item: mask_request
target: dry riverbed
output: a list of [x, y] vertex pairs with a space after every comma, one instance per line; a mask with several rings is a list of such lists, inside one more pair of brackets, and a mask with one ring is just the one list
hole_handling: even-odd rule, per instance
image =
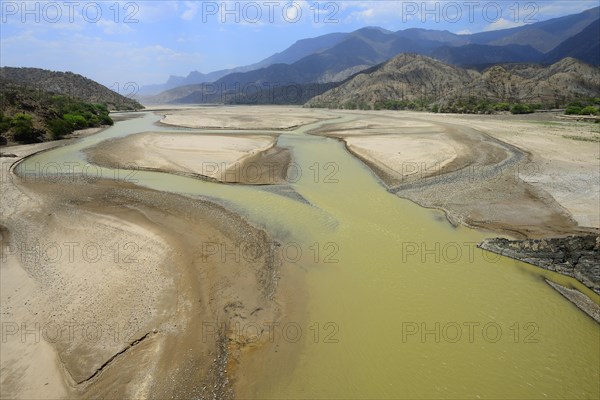
[[[211, 202], [139, 188], [122, 182], [42, 179], [32, 176], [21, 178], [9, 172], [11, 165], [25, 156], [58, 143], [45, 143], [40, 145], [11, 147], [11, 152], [18, 157], [0, 158], [3, 167], [0, 218], [2, 228], [1, 317], [8, 334], [1, 344], [2, 398], [147, 398], [232, 397], [236, 361], [249, 338], [231, 334], [231, 326], [242, 321], [248, 323], [277, 320], [282, 308], [276, 300], [276, 287], [280, 266], [275, 242], [264, 232], [253, 227], [234, 214]], [[261, 250], [257, 259], [223, 259], [206, 250], [209, 243], [233, 248], [249, 241]]]
[[598, 125], [569, 122], [557, 122], [555, 131], [548, 131], [547, 126], [556, 122], [490, 116], [463, 116], [384, 111], [378, 112], [349, 112], [358, 116], [358, 120], [337, 124], [331, 124], [311, 133], [338, 138], [346, 143], [347, 149], [365, 162], [393, 192], [424, 206], [444, 209], [450, 221], [520, 237], [532, 238], [598, 232], [600, 221], [598, 206], [600, 202], [600, 179], [598, 173], [600, 150], [598, 143], [570, 138], [595, 137]]
[[[223, 207], [205, 199], [164, 193], [113, 180], [55, 179], [15, 176], [10, 167], [26, 156], [67, 142], [10, 147], [2, 150], [16, 157], [0, 157], [2, 188], [0, 195], [0, 231], [2, 238], [0, 313], [8, 338], [1, 343], [1, 398], [233, 398], [237, 368], [253, 339], [230, 334], [235, 323], [258, 324], [281, 319], [291, 307], [300, 308], [289, 297], [303, 298], [301, 280], [290, 277], [281, 266], [274, 238]], [[349, 151], [370, 167], [391, 192], [427, 207], [444, 209], [450, 221], [516, 237], [534, 238], [599, 232], [599, 143], [582, 139], [596, 136], [595, 125], [526, 118], [444, 115], [396, 112], [333, 112], [284, 107], [207, 107], [167, 112], [161, 123], [194, 128], [252, 130], [246, 134], [215, 134], [147, 132], [102, 142], [85, 152], [90, 162], [108, 166], [134, 164], [137, 168], [186, 175], [227, 183], [262, 184], [284, 183], [285, 171], [294, 154], [277, 146], [279, 133], [307, 123], [350, 115], [357, 118], [327, 125], [310, 133], [343, 139]], [[209, 256], [206, 246], [213, 244], [233, 248], [250, 241], [265, 256], [256, 262]], [[590, 304], [578, 292], [560, 291], [581, 304]], [[248, 166], [258, 165], [259, 179], [255, 182], [255, 169]]]

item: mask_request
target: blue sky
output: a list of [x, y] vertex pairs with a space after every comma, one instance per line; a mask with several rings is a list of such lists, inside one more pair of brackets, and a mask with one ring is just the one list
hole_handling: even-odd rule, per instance
[[254, 63], [286, 48], [298, 40], [333, 32], [349, 32], [365, 26], [379, 26], [393, 31], [414, 27], [432, 29], [445, 29], [457, 33], [468, 33], [507, 28], [579, 12], [597, 6], [598, 0], [534, 1], [314, 1], [299, 0], [293, 1], [260, 0], [226, 1], [81, 1], [14, 1], [0, 0], [0, 65], [5, 66], [25, 66], [76, 72], [122, 92], [127, 81], [141, 85], [164, 82], [171, 75], [185, 75], [194, 70], [205, 72]]

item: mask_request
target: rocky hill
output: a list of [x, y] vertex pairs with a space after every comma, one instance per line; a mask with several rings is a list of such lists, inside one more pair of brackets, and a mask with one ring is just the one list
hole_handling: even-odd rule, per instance
[[468, 99], [490, 102], [500, 102], [517, 103], [522, 102], [555, 105], [562, 104], [575, 99], [600, 97], [600, 68], [592, 66], [572, 58], [566, 58], [550, 66], [527, 64], [496, 65], [482, 72], [469, 70], [446, 64], [431, 58], [414, 54], [402, 54], [385, 63], [357, 75], [340, 86], [310, 100], [306, 105], [313, 107], [353, 108], [357, 106], [364, 108], [373, 108], [379, 103], [390, 101], [420, 101], [435, 105], [444, 106]]
[[77, 74], [50, 71], [32, 68], [15, 68], [5, 67], [0, 69], [0, 145], [14, 142], [23, 143], [30, 143], [63, 138], [76, 130], [113, 124], [108, 110], [137, 110], [143, 108], [137, 101], [124, 97], [93, 81]]
[[24, 68], [2, 67], [0, 70], [0, 79], [19, 85], [23, 85], [31, 89], [35, 89], [61, 95], [69, 96], [88, 103], [101, 104], [105, 104], [109, 110], [138, 110], [144, 107], [136, 101], [121, 95], [92, 80], [71, 72], [58, 72], [35, 68]]

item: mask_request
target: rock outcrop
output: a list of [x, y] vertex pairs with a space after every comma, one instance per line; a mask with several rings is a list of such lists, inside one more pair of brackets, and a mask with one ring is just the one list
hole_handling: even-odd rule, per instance
[[600, 236], [590, 235], [588, 236], [572, 236], [560, 238], [518, 240], [510, 240], [502, 238], [488, 239], [478, 245], [484, 249], [509, 257], [535, 265], [544, 269], [557, 272], [576, 279], [600, 295]]

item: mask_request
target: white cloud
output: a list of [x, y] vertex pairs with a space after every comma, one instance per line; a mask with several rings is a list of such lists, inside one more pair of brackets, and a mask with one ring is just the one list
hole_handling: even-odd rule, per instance
[[108, 35], [121, 35], [133, 32], [133, 29], [129, 26], [132, 24], [120, 23], [116, 23], [112, 20], [100, 20], [95, 25], [101, 28], [104, 33]]
[[187, 8], [181, 15], [181, 19], [189, 21], [189, 20], [193, 20], [196, 15], [197, 15], [200, 3], [200, 2], [189, 1], [185, 1], [184, 3]]
[[504, 18], [499, 18], [498, 20], [492, 23], [491, 23], [484, 28], [484, 31], [491, 31], [512, 28], [517, 27], [525, 25], [525, 22], [506, 19]]

